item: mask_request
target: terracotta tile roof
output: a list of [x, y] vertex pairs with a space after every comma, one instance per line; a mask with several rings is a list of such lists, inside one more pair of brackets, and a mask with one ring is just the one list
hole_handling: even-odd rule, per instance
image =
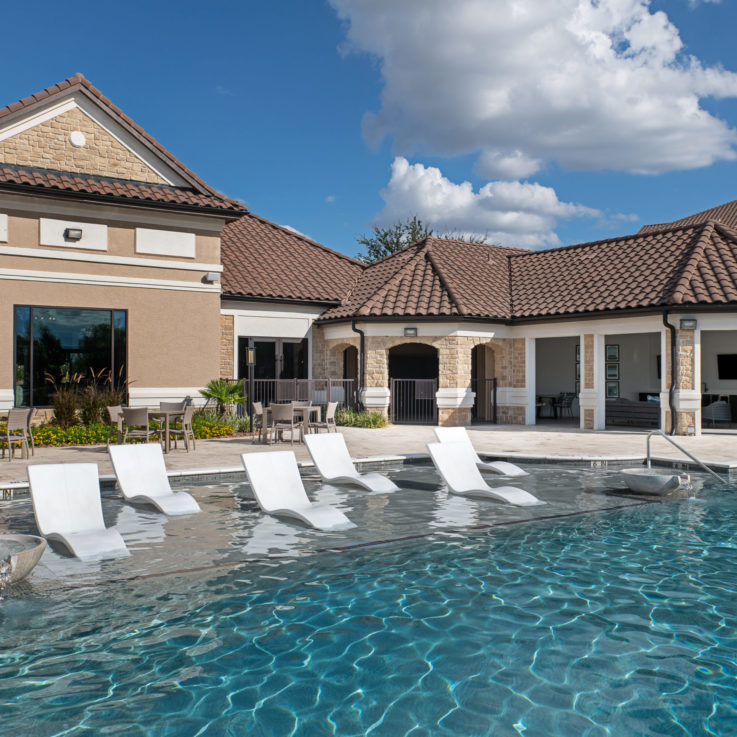
[[354, 317], [434, 316], [450, 317], [479, 316], [502, 318], [510, 318], [508, 256], [521, 250], [428, 237], [399, 252], [368, 266], [341, 305], [325, 313], [320, 319], [327, 320]]
[[528, 251], [428, 238], [366, 268], [340, 306], [325, 312], [320, 321], [354, 318], [411, 317], [473, 318], [477, 317], [501, 320], [583, 314], [614, 310], [694, 304], [737, 303], [737, 233], [719, 223], [707, 223], [541, 251]]
[[733, 229], [737, 229], [737, 200], [729, 202], [683, 218], [669, 223], [645, 225], [640, 229], [639, 234], [649, 233], [675, 227], [701, 224], [711, 221], [715, 221]]
[[[177, 200], [178, 204], [229, 210], [246, 211], [245, 206], [224, 196], [197, 176], [107, 98], [80, 73], [10, 105], [0, 108], [0, 123], [7, 117], [18, 113], [29, 112], [38, 107], [47, 104], [49, 100], [55, 97], [76, 92], [83, 94], [92, 99], [101, 106], [132, 136], [154, 151], [188, 183], [189, 187], [171, 187], [170, 190], [181, 190], [184, 194]], [[86, 180], [95, 179], [87, 175], [73, 174], [75, 178]], [[44, 187], [49, 185], [40, 178], [33, 186]], [[203, 197], [204, 206], [197, 204], [197, 195]], [[148, 200], [147, 196], [138, 196], [133, 199]], [[162, 202], [162, 198], [153, 196], [153, 201]], [[51, 189], [64, 189], [53, 185]], [[143, 193], [143, 184], [138, 190]]]
[[705, 224], [683, 227], [532, 253], [511, 258], [512, 292], [512, 310], [514, 318], [571, 314], [670, 305], [737, 301], [737, 235], [723, 226], [710, 222]]
[[6, 164], [0, 163], [0, 189], [10, 191], [49, 190], [56, 193], [65, 193], [77, 196], [91, 196], [105, 199], [132, 200], [142, 204], [162, 204], [189, 209], [198, 209], [239, 214], [245, 210], [245, 206], [234, 201], [198, 192], [190, 188], [177, 187], [90, 175]]
[[330, 249], [288, 229], [250, 213], [224, 227], [221, 240], [221, 253], [224, 270], [222, 280], [223, 296], [294, 300], [327, 304], [340, 302], [348, 293], [364, 267], [360, 262]]

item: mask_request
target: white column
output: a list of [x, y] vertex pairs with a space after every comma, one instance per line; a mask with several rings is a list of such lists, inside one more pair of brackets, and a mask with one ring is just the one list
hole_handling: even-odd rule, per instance
[[668, 372], [670, 371], [670, 363], [667, 358], [668, 349], [670, 338], [670, 334], [667, 328], [664, 327], [661, 331], [661, 349], [660, 368], [661, 376], [660, 399], [660, 429], [665, 433], [669, 433], [669, 428], [667, 424], [667, 413], [669, 410], [669, 393], [667, 381]]
[[593, 365], [594, 387], [596, 399], [594, 417], [594, 430], [605, 430], [605, 424], [606, 399], [605, 390], [605, 336], [596, 334], [594, 337], [594, 360]]
[[525, 425], [536, 425], [536, 343], [535, 338], [526, 337], [525, 340], [525, 374], [526, 402]]
[[702, 411], [701, 413], [702, 401], [701, 393], [702, 389], [702, 375], [701, 370], [702, 366], [701, 357], [701, 328], [697, 328], [694, 332], [694, 385], [692, 388], [694, 392], [694, 402], [695, 406], [694, 415], [694, 434], [700, 437], [702, 426]]
[[580, 429], [585, 429], [585, 414], [584, 409], [589, 407], [589, 396], [590, 390], [587, 390], [584, 384], [584, 369], [586, 360], [585, 347], [585, 335], [581, 334], [579, 338], [580, 344], [580, 350], [579, 359], [580, 365], [579, 372], [579, 380], [580, 382], [578, 400], [579, 398], [579, 421]]

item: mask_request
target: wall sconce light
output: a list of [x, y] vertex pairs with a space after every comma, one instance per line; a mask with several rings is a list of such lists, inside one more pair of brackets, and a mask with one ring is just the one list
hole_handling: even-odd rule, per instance
[[208, 283], [214, 283], [218, 281], [219, 279], [219, 274], [216, 272], [207, 272], [204, 278], [204, 281]]
[[697, 320], [693, 318], [684, 318], [680, 320], [680, 329], [685, 330], [695, 330], [697, 327]]
[[68, 241], [80, 241], [83, 236], [83, 232], [81, 228], [66, 228], [64, 231], [64, 239]]
[[415, 327], [405, 327], [404, 330], [404, 336], [407, 337], [417, 337], [418, 333], [418, 329]]
[[255, 355], [255, 348], [249, 347], [247, 350], [247, 364], [250, 366], [254, 366], [256, 362]]

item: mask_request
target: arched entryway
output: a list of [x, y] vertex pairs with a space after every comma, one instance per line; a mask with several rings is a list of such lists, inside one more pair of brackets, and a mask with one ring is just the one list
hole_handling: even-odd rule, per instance
[[420, 343], [406, 343], [392, 347], [389, 351], [388, 364], [391, 394], [391, 418], [394, 423], [407, 424], [435, 424], [437, 420], [437, 408], [436, 397], [439, 367], [438, 352], [434, 347]]
[[480, 344], [473, 347], [472, 352], [472, 375], [471, 388], [475, 395], [474, 405], [472, 409], [472, 421], [481, 423], [496, 422], [496, 379], [495, 354], [492, 346], [485, 344]]

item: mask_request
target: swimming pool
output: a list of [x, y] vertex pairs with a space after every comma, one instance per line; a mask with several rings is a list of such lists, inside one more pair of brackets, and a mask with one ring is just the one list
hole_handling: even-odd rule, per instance
[[[737, 733], [737, 503], [729, 492], [706, 488], [702, 498], [676, 500], [478, 530], [479, 516], [508, 512], [489, 502], [464, 529], [443, 528], [429, 537], [299, 556], [254, 559], [224, 567], [79, 586], [66, 585], [12, 595], [0, 603], [2, 735], [392, 735], [488, 735], [538, 737], [657, 735], [727, 735]], [[589, 478], [590, 500], [606, 496], [593, 475]], [[471, 512], [455, 510], [456, 520]]]

